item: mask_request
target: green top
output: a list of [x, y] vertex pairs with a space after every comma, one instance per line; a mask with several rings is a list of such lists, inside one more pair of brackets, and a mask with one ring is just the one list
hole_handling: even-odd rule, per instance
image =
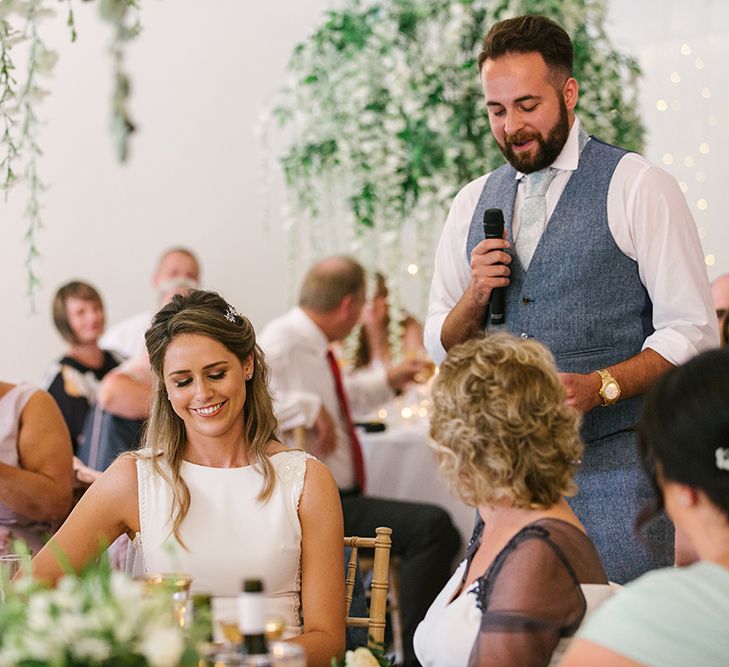
[[712, 563], [703, 561], [684, 568], [667, 568], [645, 574], [602, 605], [584, 625], [578, 636], [646, 665], [660, 667], [708, 667], [729, 665], [729, 570]]

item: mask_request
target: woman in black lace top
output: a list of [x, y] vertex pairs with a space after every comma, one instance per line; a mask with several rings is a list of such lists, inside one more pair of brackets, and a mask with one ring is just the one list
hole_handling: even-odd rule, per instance
[[440, 461], [441, 472], [464, 502], [478, 509], [479, 520], [465, 558], [430, 609], [415, 635], [415, 648], [423, 667], [512, 666], [526, 667], [547, 665], [563, 651], [565, 641], [574, 634], [588, 610], [588, 600], [597, 600], [609, 594], [607, 578], [595, 548], [563, 496], [575, 493], [572, 475], [582, 450], [577, 412], [565, 405], [565, 393], [549, 351], [537, 342], [499, 334], [467, 342], [452, 349], [442, 367], [433, 389], [434, 412], [431, 421], [431, 436]]

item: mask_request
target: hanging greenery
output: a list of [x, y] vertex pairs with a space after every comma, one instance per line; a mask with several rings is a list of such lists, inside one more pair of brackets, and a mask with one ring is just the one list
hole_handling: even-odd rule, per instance
[[[27, 189], [27, 202], [24, 210], [27, 226], [25, 234], [26, 246], [27, 291], [33, 309], [35, 291], [40, 283], [34, 266], [40, 255], [37, 245], [37, 231], [43, 227], [41, 196], [47, 188], [40, 177], [39, 162], [42, 152], [38, 142], [38, 133], [41, 123], [39, 105], [48, 92], [42, 85], [42, 80], [50, 76], [57, 60], [57, 54], [47, 47], [41, 36], [42, 21], [56, 15], [52, 6], [59, 4], [50, 0], [0, 0], [0, 184], [7, 200], [9, 190], [21, 182]], [[141, 29], [137, 14], [138, 0], [99, 0], [100, 16], [113, 26], [114, 34], [110, 50], [112, 55], [114, 86], [111, 124], [119, 160], [125, 162], [129, 153], [129, 138], [134, 129], [128, 108], [130, 83], [123, 67], [125, 45], [140, 33]], [[71, 42], [76, 41], [77, 35], [72, 0], [60, 0], [67, 4], [66, 23], [69, 28]], [[25, 65], [22, 77], [16, 73], [16, 61]]]
[[[636, 111], [639, 69], [635, 59], [614, 49], [605, 31], [605, 1], [595, 0], [346, 0], [342, 9], [328, 12], [320, 28], [294, 50], [289, 64], [290, 80], [271, 116], [292, 136], [280, 159], [291, 199], [285, 225], [289, 232], [295, 273], [325, 254], [344, 251], [355, 254], [369, 269], [382, 271], [389, 277], [392, 307], [399, 309], [398, 286], [408, 269], [420, 278], [421, 310], [427, 300], [435, 238], [453, 196], [464, 184], [503, 163], [503, 157], [490, 133], [476, 61], [484, 34], [494, 22], [521, 14], [544, 14], [561, 24], [572, 37], [575, 47], [575, 77], [582, 83], [578, 113], [587, 130], [609, 142], [640, 150], [645, 132]], [[396, 311], [391, 322], [402, 320]]]

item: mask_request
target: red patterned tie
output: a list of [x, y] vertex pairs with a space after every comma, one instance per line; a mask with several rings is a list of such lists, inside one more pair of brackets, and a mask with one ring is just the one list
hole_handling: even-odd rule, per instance
[[327, 354], [327, 358], [334, 380], [341, 411], [351, 443], [352, 456], [356, 483], [360, 491], [364, 493], [365, 489], [365, 473], [363, 457], [361, 447], [352, 419], [348, 401], [343, 384], [339, 365], [332, 351], [328, 349]]

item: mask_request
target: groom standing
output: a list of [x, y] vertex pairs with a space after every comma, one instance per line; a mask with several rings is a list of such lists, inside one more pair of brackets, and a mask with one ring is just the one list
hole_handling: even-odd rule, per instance
[[[701, 247], [691, 214], [674, 179], [641, 156], [607, 144], [587, 134], [574, 112], [578, 99], [578, 84], [572, 75], [573, 46], [562, 27], [542, 16], [522, 16], [495, 24], [486, 37], [478, 61], [491, 130], [509, 164], [466, 185], [454, 199], [438, 245], [425, 334], [426, 347], [435, 361], [442, 360], [448, 348], [483, 333], [493, 289], [505, 289], [505, 324], [499, 327], [524, 338], [535, 337], [551, 349], [559, 367], [569, 403], [585, 414], [582, 433], [587, 446], [577, 480], [581, 491], [570, 503], [597, 546], [611, 580], [623, 583], [652, 568], [673, 562], [673, 530], [665, 517], [648, 527], [659, 550], [647, 551], [634, 537], [635, 516], [654, 493], [640, 468], [633, 430], [639, 414], [641, 395], [662, 372], [717, 344], [718, 337]], [[486, 208], [501, 208], [506, 221], [506, 238], [484, 240], [483, 219]]]

